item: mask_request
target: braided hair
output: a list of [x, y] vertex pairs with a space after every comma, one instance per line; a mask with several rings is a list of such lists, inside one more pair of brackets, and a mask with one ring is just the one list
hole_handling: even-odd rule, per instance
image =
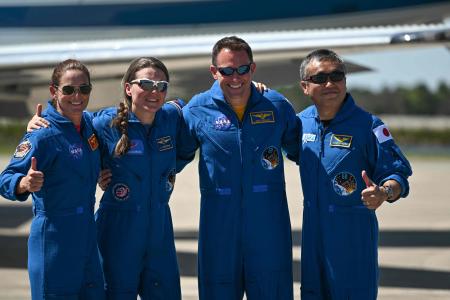
[[133, 60], [127, 70], [122, 80], [123, 101], [119, 105], [117, 109], [117, 116], [112, 121], [111, 126], [117, 128], [122, 135], [116, 145], [114, 153], [117, 156], [125, 155], [129, 150], [131, 146], [131, 143], [128, 136], [128, 125], [129, 115], [132, 105], [132, 98], [126, 92], [126, 84], [137, 78], [136, 77], [136, 73], [145, 68], [153, 68], [161, 70], [165, 75], [169, 82], [169, 74], [165, 65], [158, 59], [154, 57], [141, 57]]

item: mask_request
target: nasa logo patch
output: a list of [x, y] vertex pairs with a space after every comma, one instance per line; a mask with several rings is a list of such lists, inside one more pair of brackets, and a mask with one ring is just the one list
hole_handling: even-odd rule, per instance
[[69, 151], [71, 156], [75, 159], [81, 159], [83, 155], [83, 151], [82, 146], [81, 144], [73, 144], [69, 146]]
[[347, 196], [353, 193], [357, 188], [357, 184], [356, 179], [354, 175], [348, 172], [343, 172], [336, 174], [332, 181], [333, 185], [333, 187], [336, 193], [341, 196]]
[[142, 140], [138, 139], [132, 139], [130, 143], [130, 148], [128, 152], [126, 153], [129, 155], [142, 155], [144, 152], [144, 145]]
[[222, 114], [216, 118], [213, 125], [216, 130], [220, 130], [224, 131], [229, 129], [231, 126], [231, 122], [226, 116]]
[[112, 191], [114, 198], [119, 201], [123, 201], [127, 200], [129, 196], [130, 190], [128, 186], [122, 183], [118, 183], [113, 186]]
[[272, 146], [270, 146], [264, 150], [262, 154], [261, 161], [263, 168], [267, 170], [272, 170], [276, 168], [279, 164], [280, 156], [276, 147]]
[[24, 140], [17, 146], [13, 156], [15, 158], [23, 158], [29, 153], [32, 148], [32, 146], [29, 140]]

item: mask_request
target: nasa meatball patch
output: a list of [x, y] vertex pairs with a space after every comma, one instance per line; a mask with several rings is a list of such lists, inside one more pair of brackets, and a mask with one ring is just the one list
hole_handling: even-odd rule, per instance
[[14, 154], [14, 158], [23, 158], [29, 153], [32, 148], [32, 146], [29, 140], [24, 140], [17, 146], [15, 151]]
[[333, 185], [333, 187], [336, 193], [341, 196], [347, 196], [353, 193], [357, 188], [357, 184], [356, 179], [354, 175], [348, 172], [343, 172], [336, 174], [332, 181]]
[[279, 164], [280, 158], [280, 156], [276, 147], [272, 146], [270, 146], [263, 151], [261, 158], [261, 163], [264, 169], [268, 170], [272, 170], [276, 168]]
[[214, 120], [213, 128], [214, 126], [214, 129], [224, 131], [228, 130], [231, 126], [231, 121], [223, 114], [219, 116]]

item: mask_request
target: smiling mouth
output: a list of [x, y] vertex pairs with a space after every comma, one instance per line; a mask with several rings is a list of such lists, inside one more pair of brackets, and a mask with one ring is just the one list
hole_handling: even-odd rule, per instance
[[79, 106], [83, 104], [83, 102], [82, 101], [78, 102], [72, 101], [70, 103], [75, 106]]
[[237, 89], [241, 87], [242, 87], [242, 83], [240, 84], [229, 84], [229, 88], [230, 87], [233, 89]]

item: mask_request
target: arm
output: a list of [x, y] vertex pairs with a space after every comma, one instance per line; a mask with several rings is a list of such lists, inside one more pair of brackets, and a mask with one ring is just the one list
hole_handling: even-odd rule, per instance
[[177, 160], [176, 165], [177, 173], [181, 171], [186, 165], [194, 159], [196, 150], [198, 149], [199, 145], [197, 138], [196, 139], [195, 126], [193, 120], [193, 116], [188, 112], [188, 108], [184, 107], [182, 110], [182, 114], [180, 118], [180, 124], [179, 129], [177, 135]]

